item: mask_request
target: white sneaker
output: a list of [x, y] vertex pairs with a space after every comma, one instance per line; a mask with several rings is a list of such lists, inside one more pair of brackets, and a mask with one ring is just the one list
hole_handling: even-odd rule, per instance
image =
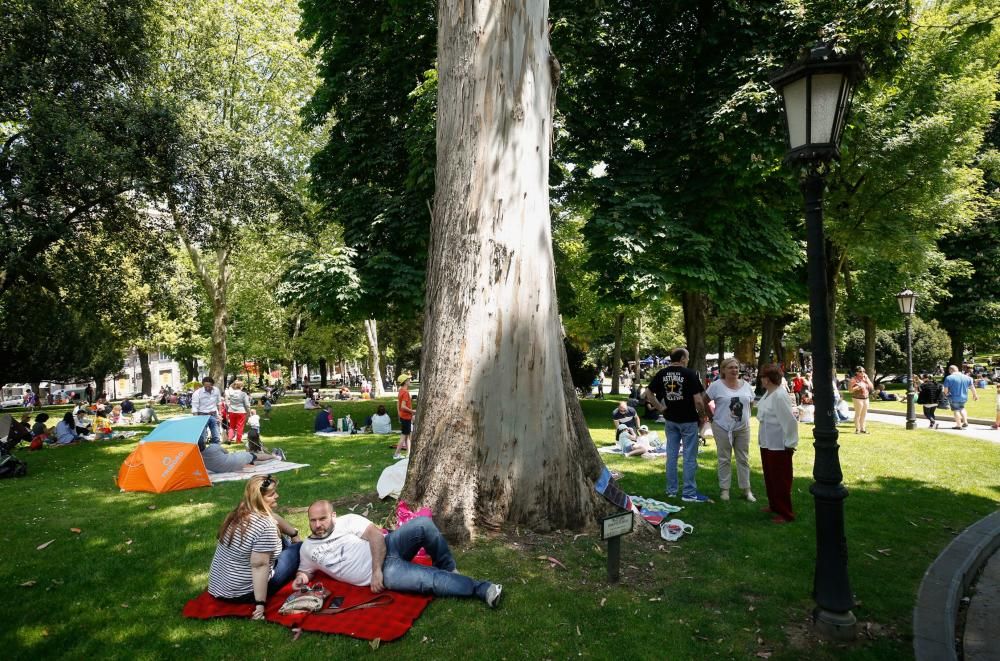
[[398, 460], [404, 458], [403, 454], [397, 453], [393, 455], [393, 459], [396, 460]]
[[502, 596], [503, 586], [500, 584], [491, 584], [487, 591], [486, 600], [487, 605], [492, 608], [496, 608]]
[[725, 501], [729, 501], [730, 499], [729, 490], [727, 489], [722, 489], [720, 493], [720, 500]]
[[754, 495], [750, 489], [748, 489], [744, 491], [745, 497], [749, 502], [757, 502], [757, 500]]

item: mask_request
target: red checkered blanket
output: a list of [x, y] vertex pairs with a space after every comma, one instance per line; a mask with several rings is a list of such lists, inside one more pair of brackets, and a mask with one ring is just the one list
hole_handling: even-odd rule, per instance
[[[280, 615], [278, 611], [293, 589], [290, 583], [268, 599], [265, 609], [265, 619], [295, 629], [319, 632], [341, 634], [365, 640], [393, 641], [403, 636], [421, 614], [433, 597], [408, 593], [389, 591], [384, 593], [392, 596], [392, 602], [383, 606], [354, 610], [333, 614], [306, 613], [302, 614]], [[200, 619], [228, 616], [250, 618], [254, 608], [253, 604], [233, 603], [217, 599], [205, 592], [186, 603], [182, 613], [186, 617]], [[342, 607], [349, 607], [370, 599], [373, 595], [369, 587], [357, 587], [317, 574], [313, 582], [322, 582], [333, 596], [344, 596]], [[414, 562], [430, 565], [430, 558], [416, 558]]]

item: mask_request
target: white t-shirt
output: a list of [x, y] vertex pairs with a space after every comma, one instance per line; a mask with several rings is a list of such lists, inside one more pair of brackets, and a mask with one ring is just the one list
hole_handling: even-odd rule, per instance
[[707, 397], [715, 403], [714, 423], [726, 431], [732, 431], [745, 428], [749, 426], [751, 406], [754, 398], [753, 388], [746, 381], [741, 381], [735, 390], [728, 387], [723, 380], [720, 379], [711, 383], [706, 392]]
[[259, 430], [260, 426], [260, 416], [255, 413], [248, 416], [247, 423], [251, 429], [255, 429]]
[[338, 580], [357, 586], [370, 586], [372, 575], [372, 559], [369, 543], [361, 537], [371, 523], [368, 519], [356, 514], [347, 514], [336, 518], [334, 528], [325, 539], [306, 538], [300, 548], [300, 558], [299, 571], [305, 572], [311, 577], [318, 570]]
[[386, 434], [391, 433], [391, 420], [388, 414], [381, 415], [375, 414], [372, 417], [372, 433], [377, 434]]

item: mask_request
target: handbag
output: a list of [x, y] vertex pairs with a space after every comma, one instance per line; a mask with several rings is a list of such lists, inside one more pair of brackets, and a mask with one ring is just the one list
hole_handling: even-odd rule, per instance
[[292, 592], [279, 609], [279, 614], [286, 615], [313, 612], [319, 611], [323, 609], [326, 599], [330, 595], [330, 591], [321, 583], [317, 583], [312, 585], [308, 585], [299, 590]]

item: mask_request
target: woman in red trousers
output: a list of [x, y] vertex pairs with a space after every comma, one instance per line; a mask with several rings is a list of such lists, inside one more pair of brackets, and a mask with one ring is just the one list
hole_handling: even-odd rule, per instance
[[783, 375], [776, 365], [768, 365], [761, 372], [762, 384], [767, 391], [758, 403], [759, 440], [765, 484], [769, 505], [764, 511], [774, 514], [772, 521], [776, 523], [787, 523], [795, 519], [791, 498], [793, 471], [792, 457], [798, 442], [798, 423], [793, 415], [791, 401], [783, 386]]

